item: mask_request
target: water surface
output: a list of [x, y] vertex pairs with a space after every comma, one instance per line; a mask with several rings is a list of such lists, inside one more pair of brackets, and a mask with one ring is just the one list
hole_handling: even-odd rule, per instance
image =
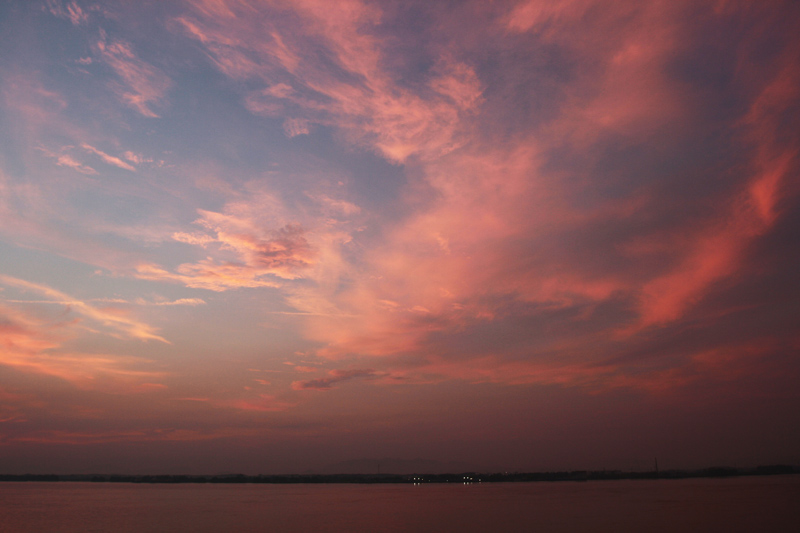
[[224, 531], [450, 531], [541, 531], [545, 532], [702, 531], [714, 532], [795, 531], [800, 523], [800, 475], [717, 479], [596, 481], [585, 482], [400, 485], [230, 485], [208, 484], [154, 485], [118, 483], [0, 483], [0, 532], [99, 532], [184, 531], [201, 532]]

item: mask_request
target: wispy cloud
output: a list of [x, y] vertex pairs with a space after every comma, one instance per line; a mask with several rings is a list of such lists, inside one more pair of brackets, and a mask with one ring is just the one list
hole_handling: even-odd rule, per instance
[[55, 153], [40, 147], [39, 150], [43, 152], [48, 157], [55, 159], [57, 165], [71, 168], [81, 173], [88, 175], [94, 175], [98, 172], [93, 168], [78, 161], [69, 154], [61, 153]]
[[78, 314], [84, 317], [101, 324], [106, 327], [114, 334], [142, 340], [157, 340], [165, 343], [169, 343], [166, 339], [156, 334], [155, 329], [148, 325], [126, 316], [119, 315], [108, 310], [104, 310], [74, 298], [60, 291], [41, 284], [34, 283], [6, 275], [0, 274], [0, 284], [22, 290], [36, 293], [51, 300], [68, 306]]
[[135, 55], [131, 44], [120, 41], [108, 40], [105, 34], [101, 34], [101, 38], [96, 44], [96, 50], [104, 62], [109, 65], [123, 82], [117, 89], [121, 99], [128, 105], [147, 117], [155, 118], [160, 116], [153, 111], [152, 106], [161, 104], [167, 92], [173, 84], [171, 80], [165, 73], [144, 61]]
[[[110, 380], [112, 387], [121, 392], [120, 384], [153, 380], [164, 376], [163, 372], [146, 369], [149, 362], [136, 357], [91, 353], [79, 353], [63, 349], [63, 344], [76, 333], [75, 323], [68, 320], [54, 322], [41, 320], [30, 314], [0, 305], [0, 365], [4, 365], [25, 371], [57, 377], [70, 382], [81, 388], [92, 388], [105, 386], [104, 380]], [[14, 281], [4, 276], [1, 282], [7, 285]]]
[[309, 124], [308, 120], [300, 119], [288, 119], [284, 122], [283, 126], [287, 136], [292, 137], [300, 135], [307, 135], [310, 133]]
[[144, 163], [153, 163], [154, 161], [153, 159], [144, 157], [140, 154], [135, 153], [131, 151], [125, 151], [123, 155], [125, 159], [126, 159], [132, 163], [138, 165]]
[[204, 231], [173, 233], [174, 241], [200, 247], [209, 255], [201, 261], [179, 265], [174, 273], [152, 264], [140, 264], [137, 268], [137, 276], [143, 279], [171, 281], [179, 282], [191, 287], [220, 291], [241, 287], [279, 287], [282, 281], [301, 278], [316, 261], [317, 253], [308, 240], [308, 231], [298, 224], [288, 223], [271, 228], [264, 226], [274, 221], [265, 220], [262, 213], [269, 213], [268, 208], [280, 204], [272, 196], [263, 196], [249, 201], [230, 204], [223, 213], [199, 210], [200, 217], [194, 223]]
[[[178, 19], [188, 34], [201, 42], [218, 68], [225, 74], [238, 79], [261, 79], [264, 87], [246, 94], [245, 101], [250, 110], [263, 115], [299, 114], [285, 122], [286, 133], [291, 136], [308, 133], [308, 124], [318, 123], [341, 128], [354, 140], [367, 144], [392, 161], [403, 162], [410, 156], [433, 157], [449, 152], [462, 142], [458, 139], [462, 113], [472, 113], [480, 103], [482, 89], [473, 68], [462, 62], [443, 57], [425, 85], [416, 92], [397, 84], [391, 72], [382, 66], [384, 50], [373, 32], [382, 17], [379, 7], [355, 1], [333, 4], [305, 2], [292, 6], [305, 22], [290, 34], [272, 24], [267, 16], [251, 17], [252, 7], [247, 3], [223, 3], [227, 17], [211, 17], [204, 8], [197, 6], [197, 17], [182, 17]], [[334, 63], [327, 67], [311, 60], [311, 51], [321, 44], [325, 47]]]
[[148, 303], [145, 302], [145, 305], [166, 306], [192, 306], [205, 305], [206, 303], [203, 299], [197, 298], [183, 298], [178, 300], [168, 301], [163, 301]]
[[85, 165], [75, 160], [74, 158], [67, 154], [60, 154], [56, 156], [57, 164], [60, 166], [65, 166], [71, 168], [85, 174], [90, 175], [97, 174], [97, 171], [93, 168], [87, 165]]
[[98, 155], [105, 163], [116, 166], [123, 169], [131, 171], [136, 171], [135, 167], [116, 157], [110, 155], [86, 143], [82, 143], [81, 147], [88, 152]]
[[50, 13], [54, 16], [68, 20], [74, 25], [80, 25], [87, 22], [89, 18], [88, 13], [83, 10], [75, 1], [67, 2], [61, 2], [61, 0], [47, 0], [47, 6]]

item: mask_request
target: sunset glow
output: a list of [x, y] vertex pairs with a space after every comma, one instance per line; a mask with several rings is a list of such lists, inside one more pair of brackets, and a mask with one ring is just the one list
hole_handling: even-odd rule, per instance
[[800, 462], [800, 6], [797, 2], [532, 0], [442, 2], [365, 0], [173, 0], [161, 2], [12, 0], [0, 8], [0, 473], [75, 472], [257, 473], [314, 471], [345, 460], [387, 458], [456, 462], [472, 469], [648, 468], [655, 456], [667, 467]]

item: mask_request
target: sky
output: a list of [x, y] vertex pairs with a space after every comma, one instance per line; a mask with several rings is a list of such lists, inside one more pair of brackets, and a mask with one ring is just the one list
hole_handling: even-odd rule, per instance
[[429, 461], [483, 470], [624, 469], [675, 468], [800, 462], [800, 2], [729, 0], [502, 0], [492, 1], [298, 0], [5, 1], [0, 4], [0, 473], [280, 473], [321, 471], [343, 461], [386, 458]]

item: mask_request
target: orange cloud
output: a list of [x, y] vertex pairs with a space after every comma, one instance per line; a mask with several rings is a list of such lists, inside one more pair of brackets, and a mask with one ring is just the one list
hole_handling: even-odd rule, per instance
[[62, 347], [64, 342], [76, 335], [76, 324], [72, 322], [60, 322], [54, 323], [35, 318], [27, 314], [0, 305], [0, 364], [35, 373], [54, 376], [70, 382], [80, 388], [92, 389], [108, 385], [109, 389], [120, 393], [131, 387], [136, 388], [141, 380], [149, 380], [164, 376], [163, 372], [148, 370], [138, 370], [137, 366], [146, 365], [148, 361], [133, 357], [124, 357], [100, 354], [88, 354], [65, 351]]
[[137, 277], [153, 280], [177, 281], [191, 287], [220, 291], [240, 287], [277, 287], [280, 280], [298, 279], [314, 260], [315, 255], [306, 237], [306, 231], [298, 225], [288, 224], [273, 230], [265, 230], [258, 227], [255, 220], [246, 217], [201, 211], [201, 217], [195, 223], [206, 228], [210, 233], [200, 234], [174, 233], [173, 240], [207, 248], [213, 247], [218, 258], [209, 257], [194, 264], [182, 264], [176, 269], [178, 273], [171, 273], [155, 265], [142, 264], [137, 267]]
[[64, 293], [41, 284], [37, 284], [13, 277], [0, 274], [0, 284], [17, 288], [26, 291], [34, 292], [47, 298], [54, 303], [66, 305], [73, 309], [77, 314], [101, 324], [109, 329], [112, 335], [121, 335], [142, 340], [157, 340], [169, 344], [167, 340], [156, 334], [153, 327], [125, 316], [97, 308], [87, 303], [68, 296]]
[[227, 203], [220, 212], [197, 210], [200, 216], [193, 224], [201, 229], [190, 232], [182, 231], [171, 234], [173, 240], [202, 250], [205, 258], [195, 262], [178, 265], [173, 272], [153, 263], [140, 263], [136, 268], [136, 276], [142, 279], [178, 282], [190, 287], [221, 291], [237, 288], [269, 287], [286, 289], [291, 294], [304, 289], [289, 287], [289, 281], [303, 279], [321, 282], [348, 268], [341, 257], [342, 247], [351, 241], [352, 225], [349, 220], [359, 215], [361, 209], [353, 203], [320, 193], [306, 193], [305, 198], [311, 202], [302, 212], [291, 215], [282, 201], [274, 195], [253, 190], [247, 197], [237, 198]]

